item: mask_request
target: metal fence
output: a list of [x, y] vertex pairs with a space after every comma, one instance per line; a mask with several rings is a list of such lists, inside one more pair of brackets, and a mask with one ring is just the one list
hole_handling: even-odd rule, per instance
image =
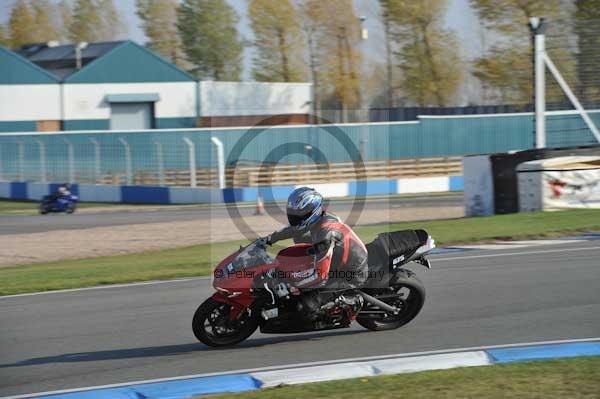
[[[400, 159], [460, 156], [469, 154], [503, 152], [533, 148], [534, 138], [533, 114], [529, 113], [520, 114], [455, 116], [423, 116], [412, 122], [304, 126], [256, 127], [252, 128], [131, 131], [94, 131], [59, 133], [22, 133], [0, 134], [0, 180], [13, 181], [101, 183], [139, 185], [157, 185], [182, 184], [193, 186], [217, 184], [216, 168], [218, 159], [217, 144], [222, 143], [224, 163], [228, 166], [246, 164], [253, 165], [267, 163], [301, 164], [396, 160]], [[592, 134], [581, 128], [582, 120], [564, 117], [571, 111], [548, 113], [548, 119], [566, 125], [559, 131], [551, 132], [546, 140], [549, 148], [597, 143]], [[590, 114], [599, 124], [600, 111], [595, 111]], [[188, 176], [188, 182], [183, 184], [176, 174]]]

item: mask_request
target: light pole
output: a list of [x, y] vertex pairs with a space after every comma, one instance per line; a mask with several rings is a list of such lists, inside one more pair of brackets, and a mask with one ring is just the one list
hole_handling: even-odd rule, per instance
[[359, 17], [359, 18], [361, 30], [361, 40], [367, 40], [368, 38], [368, 30], [365, 25], [365, 20], [366, 22], [367, 18], [368, 17], [364, 16]]
[[546, 29], [546, 25], [543, 18], [533, 17], [529, 19], [529, 26], [532, 33], [533, 55], [533, 68], [534, 84], [533, 99], [535, 106], [535, 148], [543, 148], [546, 146], [545, 123], [545, 64], [544, 60], [545, 50], [545, 38], [544, 34]]
[[86, 42], [81, 42], [76, 45], [75, 49], [76, 61], [76, 69], [79, 70], [82, 68], [82, 49], [83, 51], [86, 47], [87, 49], [88, 43]]
[[[368, 38], [368, 30], [365, 24], [367, 17], [365, 16], [359, 16], [360, 28], [360, 37], [362, 41], [366, 41]], [[368, 111], [365, 106], [363, 102], [363, 95], [359, 92], [359, 101], [359, 105], [363, 114], [362, 118], [361, 118], [364, 122], [368, 122], [369, 118], [368, 117]], [[361, 138], [361, 149], [363, 145], [363, 140]], [[359, 91], [361, 91], [362, 91], [362, 87], [359, 87]], [[364, 141], [366, 142], [366, 138]]]

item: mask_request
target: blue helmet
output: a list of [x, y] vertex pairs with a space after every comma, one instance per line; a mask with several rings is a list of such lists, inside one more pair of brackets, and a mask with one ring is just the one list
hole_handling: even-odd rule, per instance
[[323, 199], [322, 195], [312, 188], [305, 187], [301, 187], [294, 190], [289, 196], [286, 208], [288, 219], [291, 226], [296, 226], [301, 229], [312, 226], [319, 220], [323, 213]]

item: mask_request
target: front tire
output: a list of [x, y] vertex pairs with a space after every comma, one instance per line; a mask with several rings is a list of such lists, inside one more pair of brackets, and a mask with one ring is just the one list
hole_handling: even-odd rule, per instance
[[397, 307], [400, 306], [402, 310], [398, 315], [393, 315], [380, 319], [373, 319], [365, 317], [361, 318], [359, 313], [356, 320], [360, 325], [372, 331], [380, 331], [397, 329], [410, 322], [418, 315], [424, 304], [425, 298], [425, 289], [423, 284], [414, 273], [405, 269], [398, 271], [390, 281], [391, 288], [398, 294], [405, 294], [395, 300], [393, 298], [380, 300]]
[[40, 204], [39, 207], [39, 213], [42, 215], [46, 215], [48, 212], [48, 207], [44, 204]]
[[192, 325], [193, 331], [196, 338], [203, 343], [212, 347], [221, 347], [234, 345], [248, 338], [258, 327], [258, 320], [247, 312], [241, 314], [237, 320], [230, 320], [229, 316], [232, 306], [209, 298], [199, 306], [194, 315]]
[[76, 208], [76, 204], [72, 203], [73, 204], [68, 204], [66, 209], [66, 213], [69, 214], [73, 214], [75, 212]]

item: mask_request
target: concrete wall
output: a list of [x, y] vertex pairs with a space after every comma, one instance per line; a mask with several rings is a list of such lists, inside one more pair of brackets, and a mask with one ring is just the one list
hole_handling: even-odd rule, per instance
[[489, 216], [495, 214], [494, 201], [494, 185], [493, 181], [492, 168], [489, 155], [479, 155], [475, 156], [468, 156], [463, 159], [464, 189], [464, 196], [465, 212], [466, 216]]

